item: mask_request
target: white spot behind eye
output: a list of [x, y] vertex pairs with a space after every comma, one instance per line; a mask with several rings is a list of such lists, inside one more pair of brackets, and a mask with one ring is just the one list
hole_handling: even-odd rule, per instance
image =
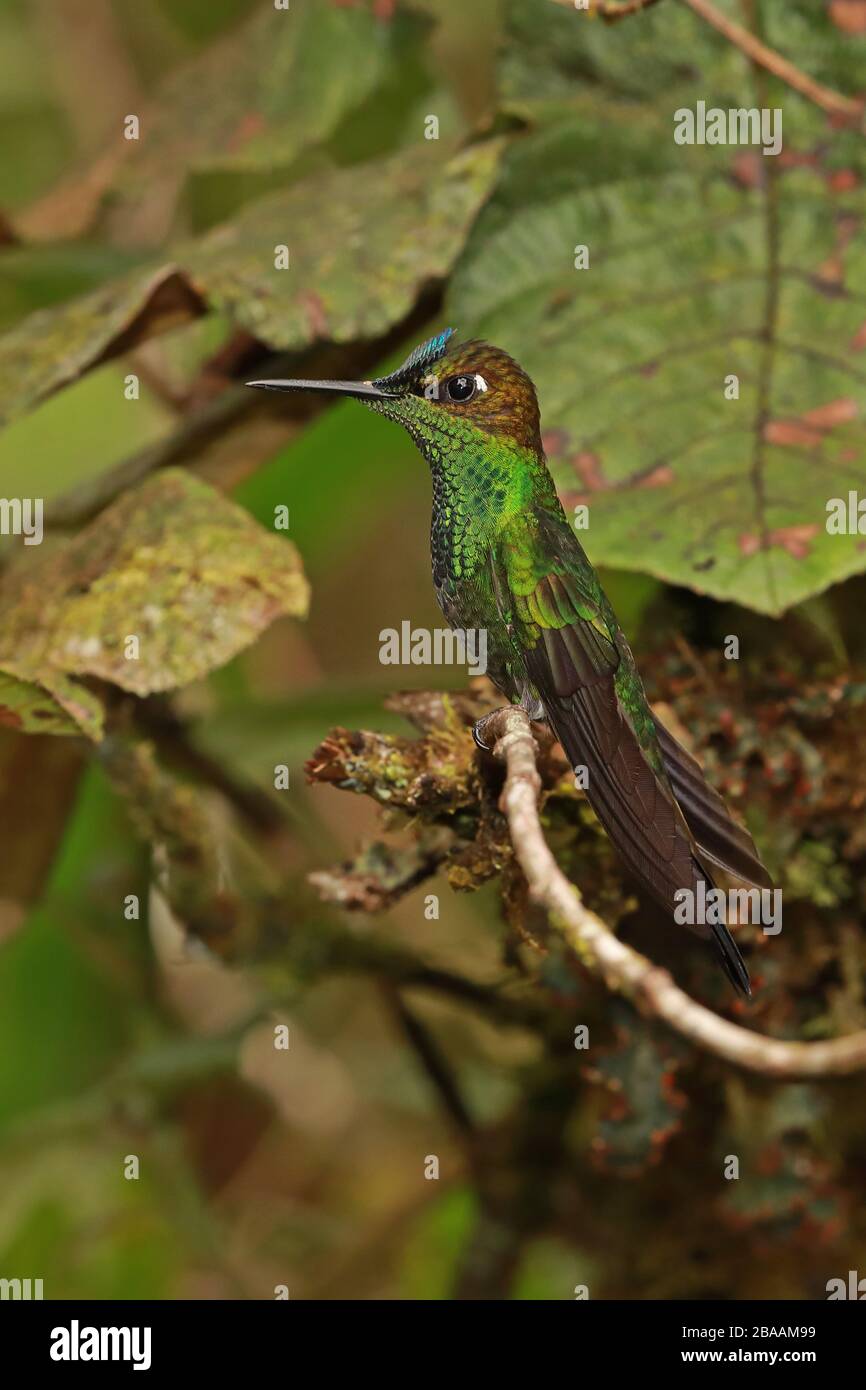
[[475, 380], [477, 390], [486, 392], [489, 389], [486, 381], [481, 375], [476, 373], [474, 378]]

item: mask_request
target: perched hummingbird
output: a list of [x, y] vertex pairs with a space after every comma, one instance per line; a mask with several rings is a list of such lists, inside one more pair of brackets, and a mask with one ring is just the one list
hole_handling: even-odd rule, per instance
[[[433, 580], [440, 608], [452, 628], [487, 631], [488, 675], [512, 702], [519, 702], [532, 720], [549, 722], [574, 768], [586, 768], [587, 799], [635, 878], [672, 916], [684, 888], [701, 901], [700, 880], [708, 894], [717, 872], [736, 883], [767, 889], [772, 884], [748, 833], [732, 819], [720, 795], [706, 783], [700, 766], [653, 715], [631, 651], [598, 578], [565, 515], [546, 462], [541, 438], [539, 408], [533, 382], [507, 353], [482, 341], [454, 342], [449, 329], [417, 347], [395, 373], [369, 382], [278, 380], [250, 381], [250, 386], [279, 391], [320, 391], [353, 397], [404, 426], [430, 466], [434, 488], [431, 540]], [[722, 921], [694, 926], [696, 934], [714, 941], [729, 979], [746, 995], [751, 994], [748, 971], [727, 926]], [[484, 747], [482, 721], [475, 738]]]

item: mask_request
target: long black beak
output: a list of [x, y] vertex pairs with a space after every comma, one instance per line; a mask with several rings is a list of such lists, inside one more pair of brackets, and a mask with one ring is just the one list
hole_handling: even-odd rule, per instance
[[356, 382], [325, 380], [296, 380], [269, 379], [247, 382], [247, 386], [260, 389], [286, 392], [296, 390], [322, 392], [328, 392], [363, 400], [382, 400], [393, 399], [397, 393], [386, 391], [371, 382]]

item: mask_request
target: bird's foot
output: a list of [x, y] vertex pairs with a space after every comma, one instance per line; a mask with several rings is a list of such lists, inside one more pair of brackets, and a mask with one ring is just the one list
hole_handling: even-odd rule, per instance
[[503, 716], [517, 709], [523, 709], [530, 719], [533, 720], [533, 713], [521, 702], [517, 704], [507, 705], [492, 711], [475, 722], [472, 729], [473, 740], [478, 748], [484, 752], [491, 753], [502, 732], [501, 724]]
[[493, 745], [485, 740], [485, 729], [490, 727], [490, 721], [501, 712], [497, 710], [492, 712], [476, 721], [472, 728], [472, 733], [473, 739], [477, 747], [483, 752], [491, 753]]

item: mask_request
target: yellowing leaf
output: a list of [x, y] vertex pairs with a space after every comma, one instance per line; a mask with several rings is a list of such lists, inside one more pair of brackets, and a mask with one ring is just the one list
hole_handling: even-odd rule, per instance
[[[166, 470], [124, 495], [73, 539], [14, 567], [0, 591], [0, 668], [9, 673], [0, 700], [23, 728], [65, 733], [63, 714], [92, 738], [99, 734], [98, 704], [87, 688], [69, 677], [96, 677], [142, 696], [187, 684], [228, 661], [280, 615], [305, 616], [309, 591], [294, 545], [259, 526], [240, 508], [181, 470]], [[50, 718], [42, 711], [53, 708], [37, 691], [48, 692], [61, 711]]]

